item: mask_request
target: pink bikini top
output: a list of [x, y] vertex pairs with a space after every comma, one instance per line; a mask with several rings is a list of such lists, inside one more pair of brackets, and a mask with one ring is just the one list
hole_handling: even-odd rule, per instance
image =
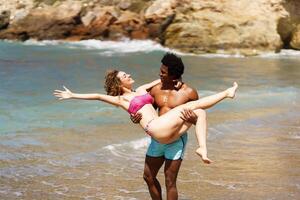
[[152, 96], [148, 93], [146, 93], [146, 94], [138, 96], [135, 96], [130, 102], [129, 106], [128, 111], [130, 114], [134, 114], [139, 110], [145, 105], [148, 104], [152, 104], [154, 100]]

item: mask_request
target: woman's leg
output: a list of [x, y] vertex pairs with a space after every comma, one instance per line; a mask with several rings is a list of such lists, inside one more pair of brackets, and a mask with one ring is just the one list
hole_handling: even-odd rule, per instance
[[194, 110], [201, 109], [205, 109], [211, 107], [225, 98], [234, 98], [236, 90], [238, 86], [237, 83], [234, 83], [233, 87], [229, 88], [226, 90], [217, 94], [202, 98], [198, 100], [189, 102], [185, 104], [179, 106], [171, 110], [165, 114], [157, 118], [151, 122], [148, 129], [152, 136], [161, 143], [169, 143], [176, 140], [176, 139], [191, 126], [187, 123], [181, 118], [182, 114], [181, 112], [185, 109], [190, 109]]
[[182, 117], [183, 117], [182, 112], [181, 114], [182, 109], [172, 109], [163, 115], [151, 121], [148, 127], [148, 131], [152, 137], [160, 143], [164, 144], [168, 144], [171, 143], [176, 140], [185, 132], [189, 129], [192, 124], [189, 123], [184, 121]]
[[198, 117], [195, 128], [196, 136], [198, 142], [199, 148], [197, 148], [196, 153], [200, 156], [204, 163], [209, 164], [212, 162], [207, 156], [207, 148], [206, 144], [207, 134], [207, 128], [206, 113], [205, 111], [201, 109], [196, 109], [198, 110], [194, 110], [195, 113]]
[[233, 86], [219, 93], [205, 97], [202, 98], [198, 100], [189, 102], [185, 104], [178, 106], [179, 107], [184, 107], [185, 109], [189, 109], [193, 110], [198, 109], [205, 109], [209, 108], [213, 106], [219, 102], [226, 98], [234, 98], [236, 90], [237, 90], [238, 86], [238, 85], [235, 81], [233, 85]]
[[[191, 124], [188, 123], [181, 119], [181, 113], [179, 109], [174, 110], [174, 109], [153, 121], [153, 124], [151, 128], [151, 136], [155, 139], [161, 143], [170, 143], [174, 141], [180, 137], [182, 133], [186, 132], [190, 128]], [[197, 141], [199, 146], [195, 152], [200, 156], [204, 163], [211, 164], [211, 160], [207, 156], [206, 138], [207, 134], [206, 135], [207, 130], [206, 113], [205, 111], [201, 109], [194, 110], [194, 111], [198, 118], [197, 120], [195, 129]]]

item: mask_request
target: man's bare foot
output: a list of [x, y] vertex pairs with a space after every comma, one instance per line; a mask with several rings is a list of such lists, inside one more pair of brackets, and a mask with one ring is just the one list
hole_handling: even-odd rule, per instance
[[238, 85], [235, 81], [233, 84], [233, 87], [228, 88], [227, 91], [227, 97], [232, 98], [236, 97], [235, 96], [236, 91], [238, 87]]
[[199, 155], [204, 163], [209, 164], [213, 162], [209, 159], [208, 160], [207, 153], [206, 149], [199, 147], [196, 151], [197, 155]]

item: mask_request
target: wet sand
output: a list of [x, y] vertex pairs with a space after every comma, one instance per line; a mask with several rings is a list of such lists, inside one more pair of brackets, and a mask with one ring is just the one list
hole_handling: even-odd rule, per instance
[[[139, 127], [131, 124], [120, 124], [112, 127], [106, 126], [90, 128], [85, 131], [49, 129], [41, 131], [45, 134], [19, 135], [14, 137], [8, 136], [0, 142], [1, 148], [7, 155], [7, 159], [1, 161], [0, 199], [62, 199], [149, 199], [147, 187], [142, 178], [144, 156], [148, 140], [144, 136]], [[188, 146], [178, 179], [178, 188], [180, 192], [180, 199], [251, 199], [298, 199], [300, 195], [300, 182], [299, 127], [300, 123], [298, 119], [291, 121], [277, 121], [275, 126], [258, 123], [249, 123], [249, 119], [237, 119], [234, 114], [221, 124], [217, 119], [222, 119], [224, 113], [208, 113], [210, 123], [208, 144], [209, 156], [215, 163], [205, 166], [194, 152], [196, 146], [193, 131], [191, 131]], [[164, 185], [164, 177], [161, 170], [158, 177]], [[266, 118], [260, 120], [268, 122]], [[245, 122], [248, 126], [244, 127]]]

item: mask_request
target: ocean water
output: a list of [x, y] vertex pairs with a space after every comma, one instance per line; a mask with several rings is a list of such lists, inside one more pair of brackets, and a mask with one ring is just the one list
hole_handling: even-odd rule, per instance
[[[142, 178], [145, 154], [149, 139], [139, 126], [132, 124], [127, 113], [113, 106], [98, 101], [58, 101], [52, 96], [53, 89], [60, 89], [64, 85], [76, 92], [82, 93], [95, 92], [104, 93], [103, 84], [106, 70], [116, 68], [130, 73], [136, 82], [136, 86], [158, 78], [160, 64], [160, 60], [165, 52], [170, 50], [150, 41], [140, 41], [104, 42], [92, 40], [77, 42], [47, 41], [28, 41], [24, 43], [5, 41], [0, 42], [0, 199], [150, 199], [147, 188]], [[179, 197], [183, 200], [194, 199], [226, 200], [231, 199], [300, 199], [300, 51], [284, 50], [280, 54], [269, 53], [254, 57], [232, 56], [216, 54], [197, 55], [177, 53], [182, 57], [186, 67], [183, 80], [196, 89], [201, 97], [209, 95], [229, 87], [235, 80], [240, 84], [236, 99], [225, 101], [208, 110], [208, 145], [209, 157], [215, 162], [210, 165], [204, 165], [194, 152], [196, 145], [193, 127], [190, 131], [186, 154], [178, 178]], [[159, 179], [164, 186], [164, 177], [161, 169]]]

